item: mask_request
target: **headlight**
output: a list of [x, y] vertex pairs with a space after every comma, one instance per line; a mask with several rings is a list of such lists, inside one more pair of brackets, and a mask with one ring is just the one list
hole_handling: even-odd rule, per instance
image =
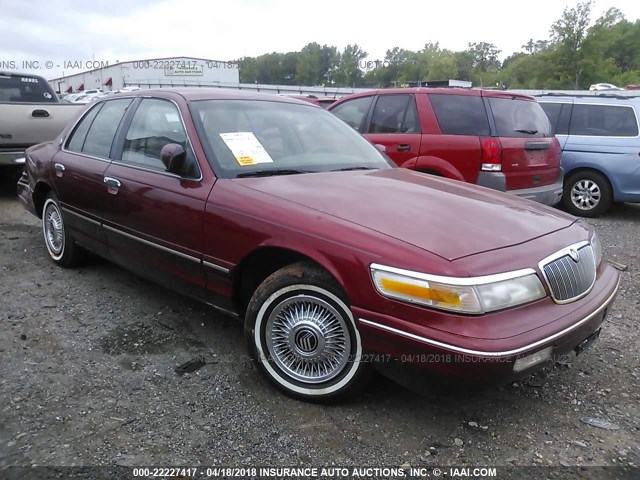
[[591, 239], [591, 244], [596, 264], [596, 269], [601, 262], [603, 256], [601, 243], [598, 235], [595, 231]]
[[404, 270], [373, 263], [370, 268], [374, 284], [379, 293], [387, 297], [440, 309], [464, 313], [477, 314], [494, 311], [530, 302], [545, 297], [546, 293], [538, 277], [533, 269], [527, 269], [480, 277], [445, 277]]

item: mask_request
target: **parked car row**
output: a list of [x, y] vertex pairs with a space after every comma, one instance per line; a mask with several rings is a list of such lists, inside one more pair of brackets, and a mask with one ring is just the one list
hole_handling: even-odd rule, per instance
[[476, 184], [507, 192], [548, 205], [554, 205], [561, 200], [563, 188], [563, 173], [560, 165], [561, 151], [559, 141], [554, 137], [550, 123], [543, 110], [532, 97], [505, 92], [454, 88], [411, 88], [370, 91], [345, 97], [330, 106], [329, 110], [374, 143], [385, 147], [385, 153], [399, 166], [422, 172]]
[[463, 89], [418, 88], [414, 89], [388, 89], [361, 93], [345, 97], [330, 105], [329, 110], [384, 150], [394, 163], [405, 168], [485, 186], [550, 205], [561, 202], [568, 211], [576, 216], [593, 217], [606, 213], [614, 202], [640, 202], [640, 151], [639, 118], [640, 98], [601, 94], [596, 96], [542, 95], [537, 102], [531, 97], [504, 92]]
[[[55, 140], [26, 150], [26, 169], [18, 185], [20, 199], [29, 211], [41, 218], [44, 243], [52, 261], [62, 267], [73, 266], [87, 249], [154, 281], [201, 300], [244, 320], [246, 341], [258, 368], [274, 386], [295, 397], [312, 401], [331, 400], [355, 392], [365, 384], [376, 362], [398, 369], [409, 363], [434, 373], [471, 382], [506, 381], [527, 375], [563, 354], [579, 354], [596, 339], [619, 286], [618, 272], [602, 259], [600, 240], [591, 226], [561, 211], [470, 183], [501, 186], [524, 197], [553, 198], [559, 176], [559, 144], [541, 107], [530, 98], [506, 93], [418, 91], [373, 92], [338, 102], [330, 113], [301, 100], [238, 91], [200, 88], [150, 90], [100, 98], [85, 107]], [[384, 141], [389, 155], [416, 155], [412, 168], [400, 168], [338, 116], [377, 143]], [[466, 155], [446, 156], [447, 140]], [[417, 171], [427, 167], [432, 172], [470, 182], [465, 183]]]
[[140, 87], [123, 87], [122, 89], [111, 91], [103, 91], [101, 88], [84, 90], [78, 92], [62, 95], [61, 100], [68, 103], [87, 104], [99, 98], [118, 93], [125, 93], [140, 90]]

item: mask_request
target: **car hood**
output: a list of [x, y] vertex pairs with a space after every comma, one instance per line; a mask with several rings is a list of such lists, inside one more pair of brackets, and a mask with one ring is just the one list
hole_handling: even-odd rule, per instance
[[247, 187], [344, 220], [418, 247], [449, 260], [520, 244], [570, 226], [577, 219], [560, 211], [506, 194], [465, 183], [424, 174], [401, 168], [371, 171], [333, 172], [240, 179], [236, 181]]

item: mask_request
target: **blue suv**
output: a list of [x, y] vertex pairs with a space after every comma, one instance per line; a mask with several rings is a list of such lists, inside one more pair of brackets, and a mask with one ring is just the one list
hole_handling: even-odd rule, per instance
[[614, 202], [640, 202], [640, 133], [639, 129], [640, 97], [626, 97], [617, 95], [578, 96], [544, 95], [537, 99], [549, 118], [563, 151], [561, 163], [565, 173], [562, 202], [567, 210], [574, 215], [586, 217], [596, 217], [606, 212]]

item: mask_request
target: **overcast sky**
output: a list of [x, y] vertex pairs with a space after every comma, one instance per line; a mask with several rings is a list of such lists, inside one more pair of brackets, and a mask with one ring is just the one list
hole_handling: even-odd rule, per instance
[[[439, 42], [441, 47], [453, 50], [464, 50], [469, 42], [491, 42], [502, 51], [501, 58], [519, 50], [530, 39], [547, 39], [551, 24], [561, 16], [563, 9], [577, 3], [560, 0], [508, 1], [498, 2], [458, 0], [438, 2], [423, 0], [403, 2], [350, 2], [346, 0], [320, 0], [313, 2], [288, 0], [91, 0], [82, 2], [70, 0], [0, 0], [0, 69], [7, 68], [7, 62], [16, 62], [16, 70], [21, 70], [23, 60], [39, 60], [40, 74], [48, 78], [60, 76], [62, 61], [83, 62], [94, 59], [112, 64], [119, 61], [176, 56], [187, 56], [226, 61], [265, 53], [294, 51], [311, 42], [333, 45], [341, 49], [349, 43], [358, 43], [369, 55], [370, 60], [383, 60], [386, 50], [395, 46], [418, 51], [428, 42]], [[597, 0], [593, 12], [593, 21], [610, 7], [619, 8], [628, 19], [634, 21], [640, 18], [640, 0]], [[51, 70], [45, 67], [46, 60], [53, 63]], [[80, 72], [67, 69], [66, 74]]]

